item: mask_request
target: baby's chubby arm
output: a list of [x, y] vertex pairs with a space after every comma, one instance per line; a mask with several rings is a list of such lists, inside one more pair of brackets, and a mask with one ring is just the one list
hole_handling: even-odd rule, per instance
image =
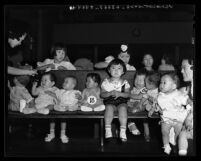
[[33, 82], [32, 89], [32, 95], [36, 96], [39, 95], [40, 87], [37, 88], [36, 85], [37, 87], [38, 82]]

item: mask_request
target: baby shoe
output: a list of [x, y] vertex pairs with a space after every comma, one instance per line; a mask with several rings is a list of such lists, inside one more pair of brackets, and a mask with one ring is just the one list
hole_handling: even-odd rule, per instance
[[85, 106], [81, 106], [81, 111], [88, 112], [94, 111], [92, 109], [92, 108]]
[[134, 135], [140, 135], [141, 134], [136, 125], [134, 122], [130, 122], [128, 125], [128, 128], [130, 132]]
[[144, 135], [144, 136], [146, 142], [150, 142], [150, 138], [151, 139], [149, 135]]
[[53, 140], [55, 137], [55, 135], [53, 134], [47, 134], [47, 136], [45, 138], [45, 142], [49, 142]]
[[122, 142], [126, 142], [127, 140], [126, 132], [124, 131], [120, 131], [120, 138]]
[[65, 135], [61, 135], [60, 138], [63, 144], [64, 143], [68, 143], [69, 142], [69, 138]]
[[104, 111], [105, 109], [105, 105], [100, 105], [96, 107], [95, 106], [94, 111], [98, 111], [96, 112], [100, 111]]
[[45, 115], [49, 114], [49, 109], [45, 108], [41, 109], [38, 109], [37, 112], [41, 114], [45, 114]]
[[105, 137], [106, 139], [111, 138], [112, 138], [112, 133], [111, 129], [106, 129], [105, 133]]
[[171, 151], [171, 148], [169, 144], [168, 144], [164, 145], [163, 149], [164, 147], [164, 152], [169, 155]]

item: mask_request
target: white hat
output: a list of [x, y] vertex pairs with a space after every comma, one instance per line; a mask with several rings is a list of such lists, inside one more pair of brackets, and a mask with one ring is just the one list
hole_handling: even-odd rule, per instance
[[124, 53], [128, 48], [128, 46], [123, 44], [121, 45], [121, 49]]
[[106, 63], [110, 63], [113, 59], [116, 59], [114, 57], [110, 55], [111, 56], [107, 56], [105, 59], [105, 61]]

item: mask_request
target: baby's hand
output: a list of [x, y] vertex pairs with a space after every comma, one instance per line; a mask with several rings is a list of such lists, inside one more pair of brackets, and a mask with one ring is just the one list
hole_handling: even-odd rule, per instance
[[114, 91], [114, 95], [115, 99], [116, 99], [122, 95], [120, 95], [121, 93], [117, 91], [116, 91]]
[[58, 70], [67, 70], [65, 67], [61, 66], [60, 67], [59, 65]]
[[190, 120], [188, 121], [186, 121], [185, 124], [186, 129], [190, 131], [193, 127], [192, 128], [192, 124]]
[[153, 115], [154, 111], [152, 108], [148, 113], [148, 117], [151, 117]]
[[38, 82], [36, 81], [34, 81], [33, 84], [33, 86], [37, 86]]
[[83, 99], [82, 98], [81, 94], [77, 93], [75, 93], [75, 98], [79, 100]]

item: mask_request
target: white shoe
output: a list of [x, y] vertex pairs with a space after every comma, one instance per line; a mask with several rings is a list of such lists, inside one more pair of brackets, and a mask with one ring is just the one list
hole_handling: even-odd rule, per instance
[[164, 148], [164, 152], [169, 155], [171, 151], [171, 148], [169, 144], [167, 144], [162, 148]]
[[105, 105], [100, 105], [96, 107], [95, 106], [94, 111], [98, 111], [96, 112], [100, 111], [104, 111], [105, 109]]
[[55, 135], [53, 134], [47, 134], [47, 136], [45, 138], [45, 142], [49, 142], [53, 140], [55, 137]]
[[37, 112], [41, 114], [45, 114], [45, 115], [49, 114], [49, 109], [45, 108], [41, 109], [38, 109]]
[[134, 122], [130, 122], [128, 125], [128, 128], [130, 132], [134, 135], [140, 135], [141, 134], [136, 125]]
[[127, 140], [126, 131], [120, 131], [120, 139], [123, 141], [121, 142], [126, 142]]
[[65, 135], [61, 135], [60, 138], [63, 144], [64, 143], [68, 143], [69, 142], [69, 138]]
[[106, 129], [105, 134], [105, 138], [107, 139], [108, 138], [112, 138], [112, 133], [111, 129]]
[[187, 150], [179, 150], [179, 155], [182, 156], [186, 156], [187, 154]]
[[94, 111], [92, 109], [92, 108], [85, 106], [81, 106], [81, 111], [88, 112]]

